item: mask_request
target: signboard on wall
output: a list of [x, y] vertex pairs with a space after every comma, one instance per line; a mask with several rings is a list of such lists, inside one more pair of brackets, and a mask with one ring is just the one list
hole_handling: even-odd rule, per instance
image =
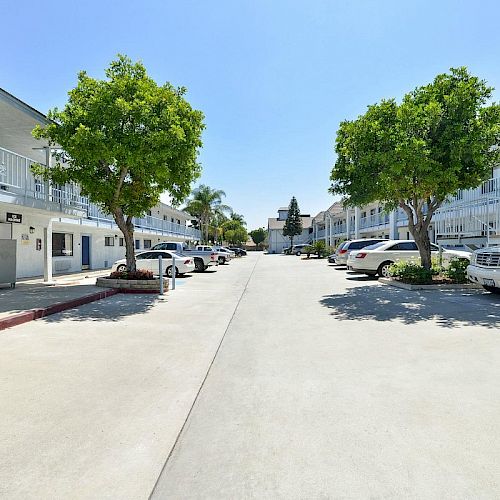
[[6, 222], [17, 223], [22, 223], [22, 214], [19, 214], [7, 212]]

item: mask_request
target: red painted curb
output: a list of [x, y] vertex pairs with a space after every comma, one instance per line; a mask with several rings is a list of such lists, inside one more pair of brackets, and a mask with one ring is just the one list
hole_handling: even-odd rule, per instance
[[120, 293], [120, 290], [116, 289], [108, 289], [65, 302], [54, 304], [45, 308], [40, 308], [28, 310], [5, 318], [0, 319], [0, 330], [2, 330], [53, 314], [109, 297]]

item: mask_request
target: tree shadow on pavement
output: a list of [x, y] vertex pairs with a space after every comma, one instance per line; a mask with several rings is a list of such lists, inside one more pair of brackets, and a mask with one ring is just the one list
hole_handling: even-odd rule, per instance
[[50, 322], [73, 321], [118, 321], [126, 317], [146, 313], [153, 308], [157, 301], [157, 294], [118, 294], [113, 296], [55, 314], [45, 317], [44, 321]]
[[493, 329], [500, 327], [500, 296], [476, 290], [454, 290], [410, 291], [389, 286], [361, 286], [345, 290], [341, 293], [324, 296], [319, 303], [331, 310], [331, 315], [340, 321], [351, 320], [358, 320], [387, 321], [398, 320], [407, 325], [433, 320], [439, 326], [445, 328], [459, 328], [465, 326], [480, 326]]

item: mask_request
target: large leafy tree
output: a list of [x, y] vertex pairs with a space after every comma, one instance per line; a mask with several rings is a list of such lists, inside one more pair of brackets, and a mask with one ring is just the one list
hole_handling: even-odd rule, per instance
[[288, 213], [287, 218], [285, 222], [283, 231], [283, 235], [290, 237], [290, 247], [293, 247], [293, 241], [294, 237], [301, 234], [303, 229], [302, 224], [302, 220], [300, 216], [300, 210], [298, 206], [298, 203], [295, 197], [292, 197], [288, 209]]
[[247, 231], [243, 225], [237, 220], [230, 219], [225, 222], [221, 225], [223, 237], [224, 240], [231, 244], [238, 245], [247, 241], [248, 235]]
[[188, 212], [192, 215], [198, 218], [204, 241], [208, 243], [211, 223], [217, 223], [212, 226], [218, 232], [221, 216], [232, 211], [229, 206], [222, 204], [222, 199], [225, 195], [225, 192], [221, 190], [216, 190], [202, 184], [194, 190], [191, 197], [187, 202], [184, 210]]
[[423, 267], [431, 268], [429, 228], [433, 215], [447, 198], [461, 189], [473, 188], [489, 177], [492, 167], [499, 161], [500, 117], [500, 106], [489, 102], [493, 89], [462, 67], [437, 76], [432, 83], [418, 88], [406, 95], [400, 105], [393, 98], [368, 107], [366, 113], [355, 120], [342, 122], [337, 133], [336, 146], [337, 160], [331, 174], [331, 193], [344, 195], [347, 206], [361, 206], [374, 201], [381, 201], [387, 210], [402, 208], [408, 217], [409, 229], [417, 244]]
[[159, 85], [147, 75], [145, 67], [139, 62], [133, 63], [129, 58], [120, 55], [107, 69], [105, 80], [93, 79], [83, 71], [79, 73], [77, 86], [69, 92], [69, 100], [62, 111], [55, 109], [49, 112], [50, 124], [44, 127], [38, 127], [33, 131], [34, 137], [47, 139], [50, 145], [61, 147], [64, 152], [56, 155], [57, 163], [50, 169], [40, 165], [35, 168], [36, 172], [58, 184], [74, 182], [80, 185], [83, 194], [113, 217], [124, 236], [128, 271], [135, 270], [134, 230], [133, 217], [139, 217], [158, 203], [161, 192], [168, 191], [174, 202], [182, 200], [189, 194], [192, 182], [201, 174], [197, 159], [198, 149], [202, 146], [203, 114], [193, 109], [184, 97], [186, 89], [173, 87], [170, 83]]
[[249, 232], [249, 234], [252, 240], [255, 244], [258, 249], [260, 245], [260, 244], [264, 242], [266, 238], [267, 234], [265, 229], [263, 228], [259, 228]]

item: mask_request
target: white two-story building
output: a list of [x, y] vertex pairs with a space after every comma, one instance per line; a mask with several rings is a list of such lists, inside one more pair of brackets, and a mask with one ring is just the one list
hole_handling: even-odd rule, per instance
[[[125, 256], [124, 237], [110, 215], [103, 213], [85, 197], [81, 195], [79, 187], [73, 184], [63, 186], [55, 185], [33, 175], [30, 168], [33, 163], [47, 164], [53, 158], [47, 144], [32, 137], [31, 132], [36, 125], [44, 125], [48, 122], [46, 116], [0, 88], [0, 239], [16, 240], [17, 278], [43, 276], [50, 282], [53, 273], [65, 273], [91, 269], [108, 268], [116, 260]], [[136, 250], [148, 249], [159, 241], [167, 239], [177, 241], [197, 241], [201, 239], [200, 232], [189, 225], [192, 218], [189, 214], [161, 202], [145, 216], [134, 220]]]
[[[461, 190], [454, 196], [449, 198], [434, 215], [429, 230], [431, 241], [451, 247], [459, 247], [466, 246], [472, 249], [487, 245], [490, 239], [500, 234], [500, 167], [493, 169], [490, 179], [475, 189]], [[380, 203], [373, 203], [363, 207], [344, 208], [341, 202], [336, 202], [313, 218], [313, 241], [324, 239], [327, 245], [334, 246], [342, 240], [374, 237], [396, 239], [412, 239], [408, 227], [408, 219], [406, 214], [401, 208], [386, 214]]]
[[[269, 245], [268, 249], [269, 253], [282, 253], [284, 249], [290, 246], [290, 237], [283, 235], [283, 228], [288, 215], [288, 207], [283, 207], [278, 209], [278, 218], [268, 218], [268, 239]], [[302, 226], [302, 234], [295, 236], [293, 240], [294, 244], [300, 244], [312, 242], [313, 237], [313, 218], [307, 214], [301, 214]]]

